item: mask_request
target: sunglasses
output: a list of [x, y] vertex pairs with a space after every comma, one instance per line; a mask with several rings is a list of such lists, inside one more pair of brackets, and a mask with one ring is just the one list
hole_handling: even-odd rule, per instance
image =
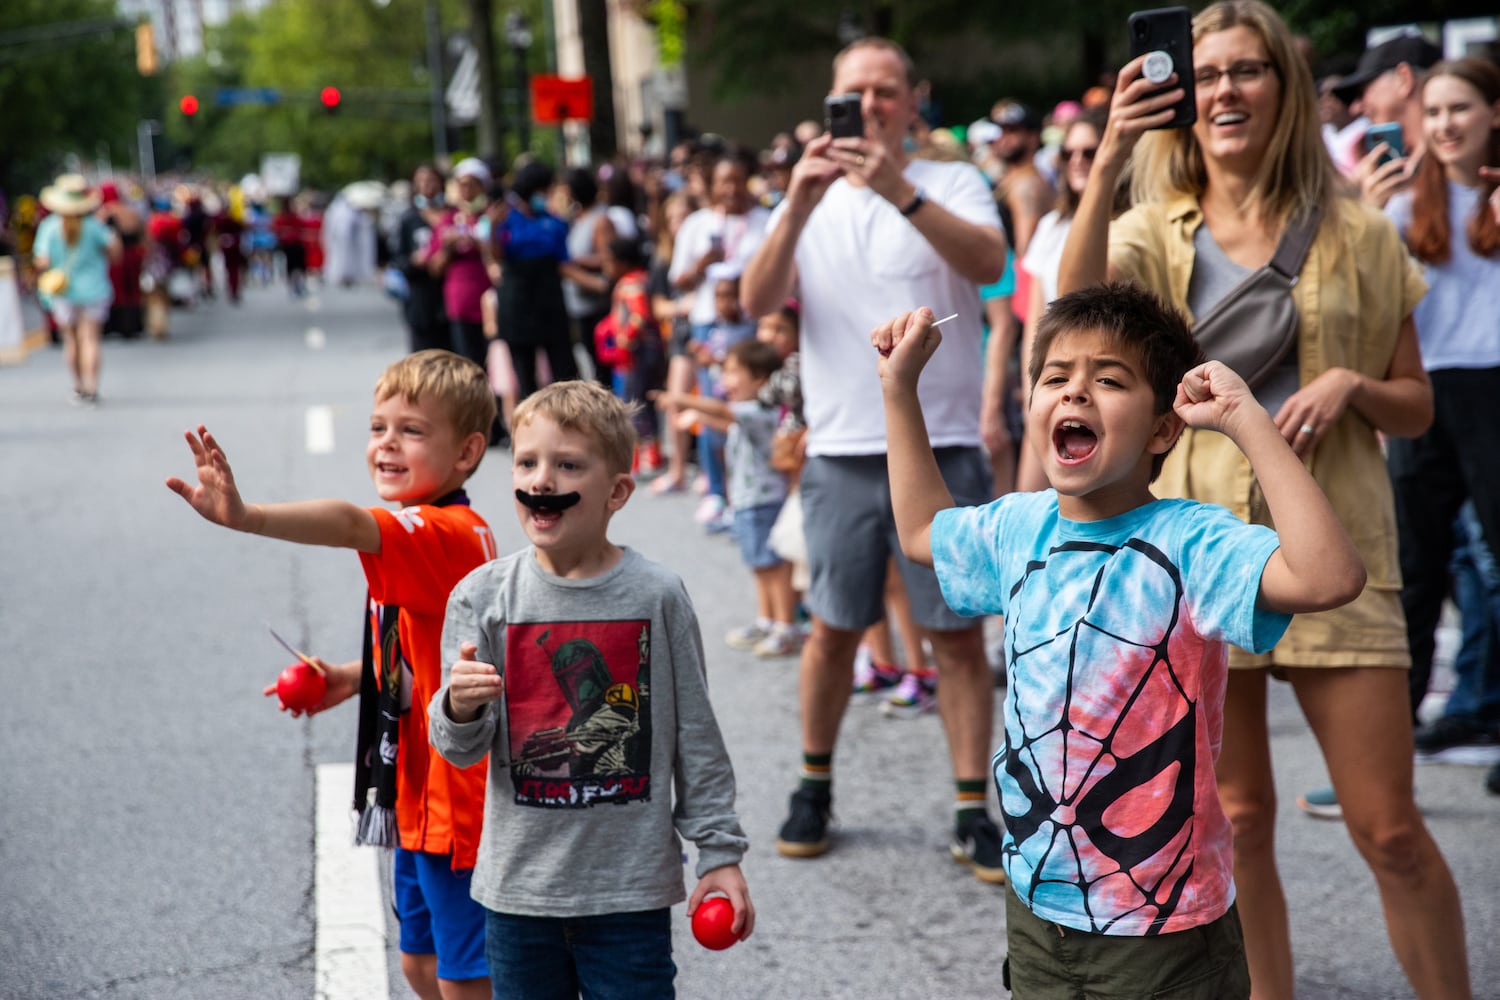
[[1061, 150], [1062, 158], [1066, 160], [1078, 155], [1080, 155], [1086, 160], [1093, 160], [1097, 152], [1098, 146], [1090, 146], [1088, 147], [1079, 147], [1070, 149], [1065, 147]]

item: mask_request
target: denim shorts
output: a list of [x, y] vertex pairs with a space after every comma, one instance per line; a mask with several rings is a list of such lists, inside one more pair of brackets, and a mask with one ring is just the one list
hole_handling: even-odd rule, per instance
[[471, 870], [452, 871], [451, 856], [411, 851], [397, 847], [394, 858], [393, 895], [400, 926], [400, 951], [415, 955], [437, 954], [437, 976], [442, 979], [460, 981], [486, 978], [488, 974], [485, 951], [485, 909], [470, 897]]
[[575, 917], [534, 917], [486, 911], [486, 954], [493, 986], [493, 1000], [576, 1000], [580, 995], [597, 1000], [671, 1000], [675, 995], [676, 966], [672, 959], [671, 910], [665, 909]]
[[[959, 616], [945, 604], [934, 570], [911, 562], [901, 553], [892, 510], [886, 455], [859, 456], [811, 456], [806, 461], [799, 484], [811, 581], [804, 601], [811, 612], [836, 629], [860, 631], [885, 617], [884, 598], [888, 558], [894, 556], [911, 603], [913, 617], [923, 627], [946, 632], [978, 627], [981, 619]], [[934, 449], [941, 476], [958, 506], [989, 503], [992, 480], [991, 468], [979, 447], [947, 447]]]
[[1036, 916], [1010, 889], [1005, 890], [1008, 956], [1004, 965], [1013, 1000], [1069, 1000], [1086, 995], [1092, 1000], [1139, 1000], [1159, 997], [1174, 1000], [1244, 1000], [1250, 996], [1249, 976], [1238, 912], [1233, 904], [1224, 915], [1199, 927], [1150, 937], [1105, 935], [1064, 927]]
[[780, 503], [733, 509], [732, 534], [739, 547], [744, 563], [753, 570], [766, 569], [782, 564], [783, 560], [769, 545], [771, 530], [782, 508]]

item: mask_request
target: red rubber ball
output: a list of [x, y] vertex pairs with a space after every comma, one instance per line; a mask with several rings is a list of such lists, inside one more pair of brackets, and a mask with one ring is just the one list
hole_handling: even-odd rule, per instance
[[698, 906], [692, 918], [692, 931], [698, 943], [711, 950], [725, 950], [740, 940], [732, 928], [734, 920], [733, 906], [726, 897], [716, 896], [705, 900]]

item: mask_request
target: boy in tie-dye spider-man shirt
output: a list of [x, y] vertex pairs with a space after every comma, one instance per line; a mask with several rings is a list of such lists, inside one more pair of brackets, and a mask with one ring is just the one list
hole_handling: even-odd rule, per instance
[[[1020, 996], [1051, 996], [1085, 978], [1102, 996], [1246, 997], [1250, 987], [1234, 901], [1230, 827], [1217, 798], [1213, 767], [1220, 747], [1228, 642], [1261, 651], [1277, 642], [1293, 614], [1335, 607], [1360, 593], [1366, 574], [1352, 543], [1304, 466], [1240, 377], [1220, 362], [1205, 362], [1183, 318], [1138, 286], [1118, 284], [1087, 288], [1055, 301], [1038, 327], [1031, 364], [1027, 435], [1054, 488], [1041, 493], [1011, 494], [983, 507], [955, 508], [937, 471], [917, 401], [917, 377], [942, 338], [925, 308], [896, 318], [873, 331], [885, 399], [893, 502], [903, 551], [914, 561], [934, 565], [947, 602], [962, 615], [1004, 615], [1007, 676], [1003, 745], [994, 759], [1006, 828], [1008, 983]], [[1185, 424], [1226, 433], [1250, 459], [1277, 529], [1242, 523], [1220, 506], [1154, 498], [1149, 486]]]

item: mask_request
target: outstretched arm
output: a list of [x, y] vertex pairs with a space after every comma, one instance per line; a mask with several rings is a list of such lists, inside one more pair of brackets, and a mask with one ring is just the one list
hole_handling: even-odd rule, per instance
[[888, 447], [888, 465], [894, 517], [903, 553], [911, 560], [925, 566], [932, 566], [931, 523], [938, 512], [956, 505], [942, 477], [931, 445], [917, 392], [919, 374], [941, 342], [941, 333], [935, 329], [933, 313], [924, 307], [913, 312], [902, 314], [876, 328], [871, 334], [872, 345], [883, 355], [878, 363], [885, 404]]
[[1263, 608], [1284, 613], [1303, 613], [1333, 609], [1354, 600], [1365, 586], [1366, 572], [1357, 550], [1320, 487], [1239, 376], [1220, 362], [1207, 362], [1186, 373], [1178, 389], [1173, 409], [1190, 426], [1217, 430], [1229, 436], [1247, 457], [1262, 490], [1281, 545], [1266, 563], [1260, 581], [1260, 602]]
[[185, 436], [195, 460], [198, 482], [196, 487], [177, 477], [169, 477], [165, 483], [204, 518], [218, 525], [293, 542], [355, 549], [362, 552], [377, 553], [381, 550], [380, 530], [374, 515], [362, 507], [340, 500], [329, 499], [273, 504], [245, 504], [235, 484], [233, 473], [223, 449], [203, 424], [195, 432], [189, 430]]

